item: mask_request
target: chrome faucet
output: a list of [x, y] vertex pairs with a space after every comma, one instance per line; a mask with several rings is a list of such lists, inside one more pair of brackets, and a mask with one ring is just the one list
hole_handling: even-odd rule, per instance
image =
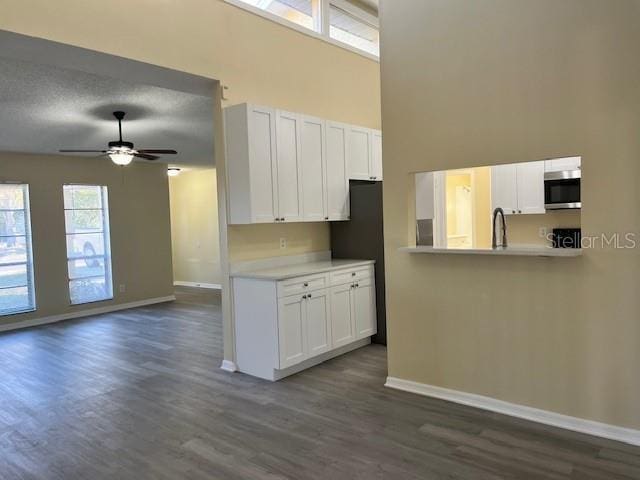
[[[506, 222], [503, 209], [499, 207], [493, 211], [492, 224], [492, 248], [495, 249], [499, 246], [503, 248], [507, 248], [507, 237]], [[501, 217], [502, 229], [502, 240], [501, 245], [497, 245], [496, 226], [496, 220], [498, 215], [502, 216]]]

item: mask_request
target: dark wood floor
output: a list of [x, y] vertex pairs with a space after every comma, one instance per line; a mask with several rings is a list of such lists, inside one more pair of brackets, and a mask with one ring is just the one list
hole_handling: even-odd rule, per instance
[[241, 375], [219, 371], [222, 349], [219, 298], [212, 292], [180, 289], [177, 302], [67, 322], [0, 335], [0, 479], [10, 479], [350, 479], [640, 479], [640, 449], [424, 397], [385, 389], [382, 385], [386, 375], [385, 348], [378, 346], [364, 348], [274, 384]]

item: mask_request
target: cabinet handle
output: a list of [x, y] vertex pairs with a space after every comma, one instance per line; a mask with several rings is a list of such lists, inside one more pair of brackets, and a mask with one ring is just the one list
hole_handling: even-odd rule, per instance
[[308, 287], [308, 283], [306, 282], [304, 282], [303, 285], [304, 287]]
[[356, 282], [355, 287], [358, 288], [359, 286], [358, 282], [357, 284]]
[[328, 216], [323, 218], [326, 220], [329, 220], [329, 217]]
[[307, 295], [303, 295], [302, 299], [307, 299]]
[[352, 272], [351, 276], [352, 274], [352, 276], [356, 276], [356, 272]]
[[307, 298], [311, 298], [312, 296], [313, 295], [309, 294], [308, 293]]
[[518, 213], [522, 214], [522, 210], [518, 210]]

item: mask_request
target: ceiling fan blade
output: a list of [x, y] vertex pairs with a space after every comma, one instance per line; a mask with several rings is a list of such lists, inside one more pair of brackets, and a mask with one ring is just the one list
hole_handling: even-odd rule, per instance
[[167, 149], [138, 149], [137, 151], [141, 153], [152, 154], [175, 154], [179, 153], [175, 150]]
[[66, 150], [59, 150], [60, 153], [107, 153], [107, 151], [105, 150], [78, 150], [68, 149]]
[[143, 153], [137, 152], [139, 153], [135, 153], [134, 156], [137, 157], [152, 161], [155, 160], [156, 160], [160, 157], [153, 155], [151, 155]]

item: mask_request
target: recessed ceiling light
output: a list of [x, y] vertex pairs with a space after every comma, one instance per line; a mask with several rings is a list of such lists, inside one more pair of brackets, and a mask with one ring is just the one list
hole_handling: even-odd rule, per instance
[[176, 167], [169, 167], [167, 171], [167, 175], [171, 177], [174, 177], [179, 175], [181, 171], [181, 169]]

